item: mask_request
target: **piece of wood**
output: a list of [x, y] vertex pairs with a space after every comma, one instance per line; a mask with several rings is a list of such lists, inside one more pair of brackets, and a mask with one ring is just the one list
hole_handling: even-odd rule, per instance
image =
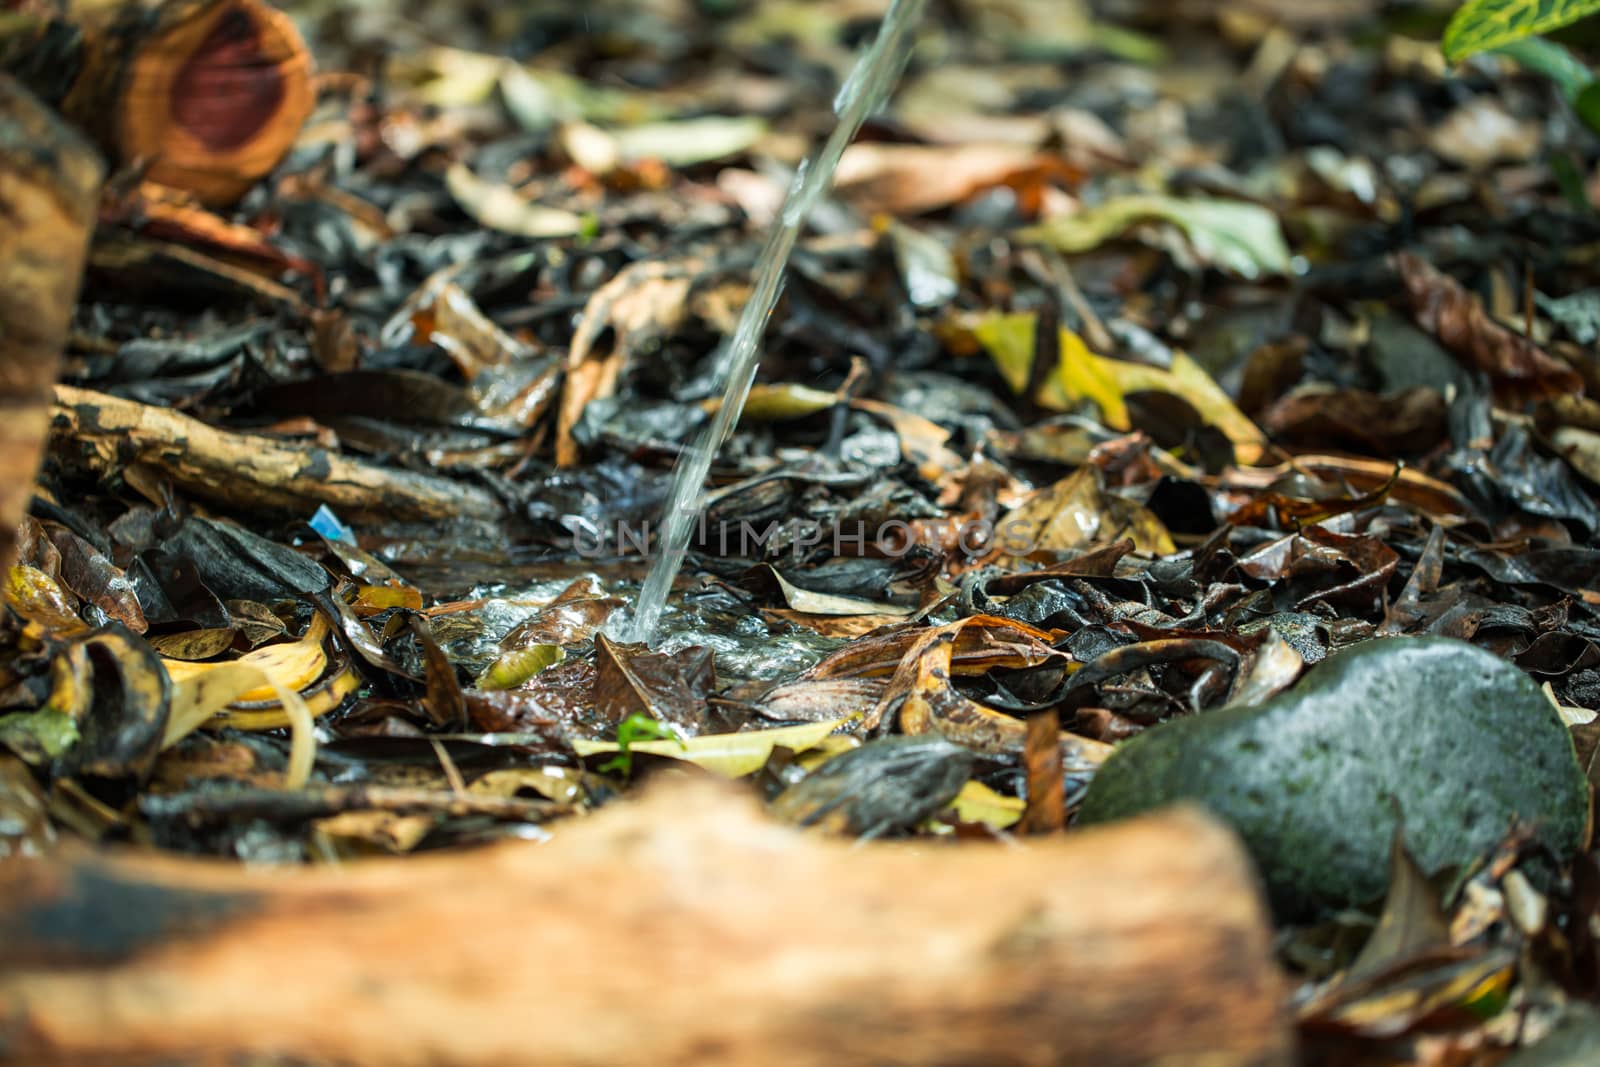
[[1204, 1064], [1210, 1067], [1288, 1063], [1293, 1050], [1282, 978], [1272, 958], [1270, 926], [1251, 869], [1234, 836], [1193, 809], [1023, 844], [847, 844], [780, 827], [729, 786], [668, 775], [641, 799], [552, 826], [554, 841], [306, 870], [249, 871], [212, 861], [138, 855], [79, 854], [0, 863], [0, 1062], [57, 1065], [256, 1062], [250, 1056], [282, 1057], [298, 1065], [642, 1065], [846, 1067], [857, 1064]]
[[279, 163], [290, 148], [315, 103], [310, 52], [289, 17], [261, 0], [29, 0], [32, 8], [0, 20], [0, 64], [91, 135], [118, 163], [145, 168], [150, 180], [189, 191], [211, 206], [231, 205]]
[[90, 471], [102, 477], [163, 478], [195, 496], [241, 509], [306, 517], [325, 503], [347, 520], [448, 522], [455, 520], [499, 520], [506, 514], [497, 498], [479, 486], [419, 472], [399, 470], [351, 459], [317, 446], [220, 430], [176, 411], [74, 387], [56, 386], [51, 426], [52, 451], [68, 469]]
[[1025, 809], [1017, 832], [1038, 834], [1060, 832], [1065, 826], [1065, 785], [1059, 712], [1053, 708], [1031, 714], [1028, 718], [1024, 754], [1027, 788]]
[[102, 164], [92, 148], [14, 80], [0, 73], [0, 574], [14, 563], [16, 531], [29, 506], [34, 480], [47, 438], [51, 394], [80, 281], [102, 175]]

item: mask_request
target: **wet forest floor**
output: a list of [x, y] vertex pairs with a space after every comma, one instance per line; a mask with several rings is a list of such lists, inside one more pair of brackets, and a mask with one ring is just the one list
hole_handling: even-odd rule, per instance
[[0, 655], [0, 854], [49, 855], [82, 840], [265, 864], [314, 865], [565, 833], [582, 815], [685, 763], [744, 782], [776, 819], [842, 837], [917, 838], [928, 848], [1065, 833], [1187, 797], [1232, 823], [1257, 863], [1307, 1063], [1490, 1064], [1544, 1037], [1593, 1041], [1600, 872], [1589, 839], [1600, 669], [1600, 144], [1551, 83], [1494, 54], [1447, 66], [1437, 46], [1449, 4], [964, 0], [932, 4], [893, 104], [868, 121], [796, 246], [747, 407], [712, 467], [691, 552], [652, 642], [634, 641], [626, 621], [656, 546], [673, 464], [718, 409], [716, 366], [797, 166], [832, 129], [835, 97], [884, 4], [641, 0], [583, 5], [294, 5], [317, 63], [316, 105], [287, 158], [234, 204], [212, 207], [113, 167], [55, 395], [49, 451], [8, 583]]

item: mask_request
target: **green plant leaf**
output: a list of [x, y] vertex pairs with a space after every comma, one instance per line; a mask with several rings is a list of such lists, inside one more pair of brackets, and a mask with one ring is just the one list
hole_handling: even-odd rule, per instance
[[[781, 746], [800, 752], [819, 744], [837, 728], [854, 716], [804, 725], [727, 734], [704, 735], [682, 740], [652, 740], [637, 742], [627, 746], [627, 751], [670, 757], [694, 763], [718, 775], [735, 778], [755, 772], [765, 765], [774, 748]], [[622, 743], [573, 740], [574, 750], [581, 756], [624, 751]]]
[[1561, 28], [1600, 10], [1600, 0], [1470, 0], [1458, 10], [1445, 31], [1442, 44], [1444, 54], [1449, 61], [1456, 62], [1478, 53]]
[[1581, 91], [1573, 103], [1574, 109], [1587, 126], [1600, 133], [1600, 82], [1594, 82]]
[[1511, 43], [1494, 50], [1500, 54], [1512, 59], [1525, 69], [1543, 76], [1556, 85], [1569, 102], [1575, 105], [1581, 93], [1595, 82], [1594, 74], [1584, 62], [1563, 46], [1542, 38], [1529, 38]]
[[580, 756], [601, 752], [614, 751], [618, 754], [599, 768], [602, 773], [618, 773], [625, 777], [631, 776], [632, 764], [632, 750], [655, 751], [644, 746], [650, 743], [674, 744], [683, 749], [685, 743], [667, 725], [644, 713], [636, 712], [629, 715], [618, 726], [616, 743], [575, 742], [574, 746]]

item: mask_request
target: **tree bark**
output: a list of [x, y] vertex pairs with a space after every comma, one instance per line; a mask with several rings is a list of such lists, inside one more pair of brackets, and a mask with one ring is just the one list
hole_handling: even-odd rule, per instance
[[207, 860], [83, 854], [0, 864], [0, 1062], [60, 1065], [251, 1062], [358, 1065], [645, 1065], [847, 1067], [851, 1065], [1282, 1064], [1293, 1054], [1282, 981], [1271, 956], [1269, 924], [1248, 863], [1232, 834], [1196, 811], [1180, 810], [1115, 826], [1018, 844], [842, 844], [779, 826], [725, 786], [680, 779], [586, 818], [554, 824], [554, 841], [307, 870], [249, 871]]
[[314, 103], [311, 58], [290, 18], [261, 0], [28, 0], [34, 7], [0, 19], [0, 63], [93, 137], [112, 158], [127, 166], [142, 166], [151, 180], [194, 193], [204, 203], [218, 207], [234, 202], [277, 165], [292, 145]]
[[51, 392], [80, 282], [103, 168], [93, 149], [13, 80], [0, 73], [0, 575], [14, 563], [16, 531], [29, 506], [34, 480], [48, 434]]

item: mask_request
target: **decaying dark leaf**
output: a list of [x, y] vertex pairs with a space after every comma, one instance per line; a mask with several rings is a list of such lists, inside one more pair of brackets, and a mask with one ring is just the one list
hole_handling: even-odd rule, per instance
[[1480, 300], [1447, 275], [1416, 255], [1402, 253], [1394, 259], [1418, 324], [1436, 336], [1444, 346], [1474, 369], [1487, 374], [1521, 395], [1550, 396], [1578, 391], [1583, 381], [1573, 368], [1551, 356], [1530, 340], [1493, 320]]
[[955, 797], [971, 773], [976, 759], [971, 751], [934, 735], [879, 739], [829, 759], [773, 800], [772, 810], [778, 818], [804, 826], [868, 837], [908, 830], [946, 806]]

